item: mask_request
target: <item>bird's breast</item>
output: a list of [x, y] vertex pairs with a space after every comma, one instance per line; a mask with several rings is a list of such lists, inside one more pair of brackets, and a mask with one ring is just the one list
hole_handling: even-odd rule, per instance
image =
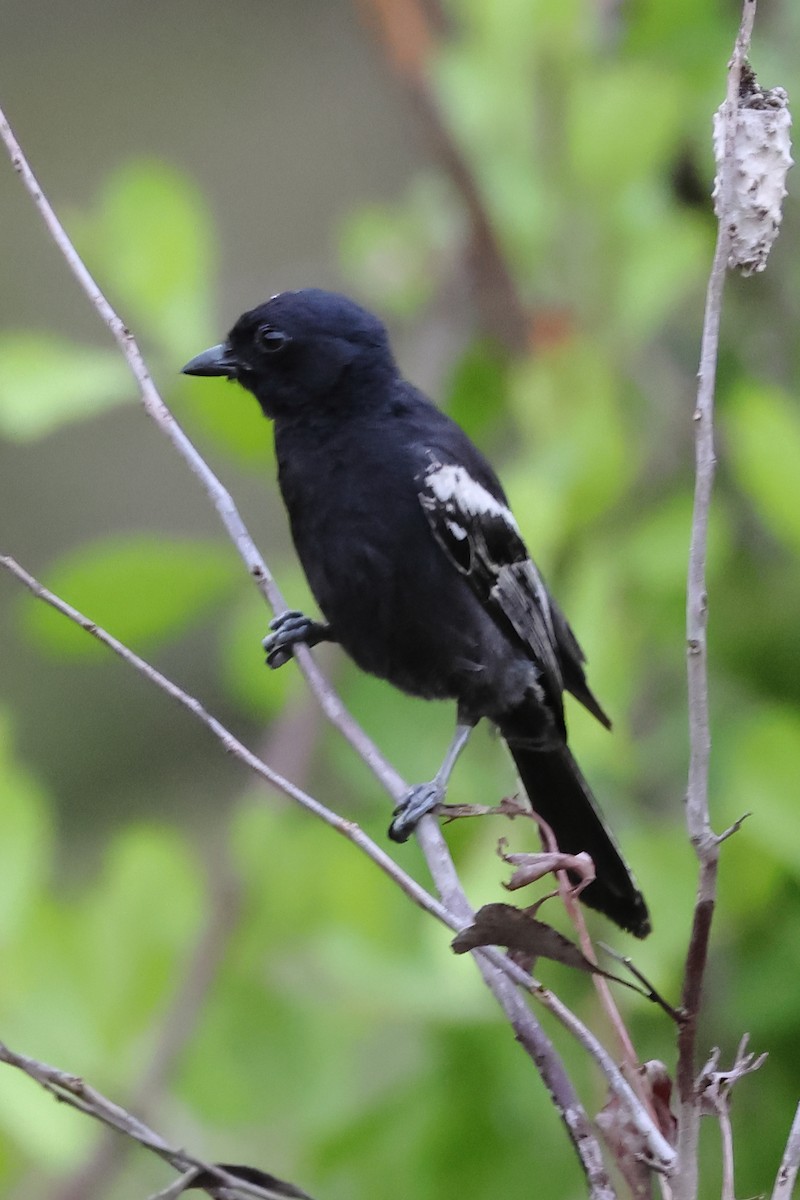
[[277, 442], [280, 484], [297, 553], [317, 603], [334, 630], [338, 641], [359, 666], [407, 691], [432, 698], [454, 696], [451, 637], [440, 632], [458, 617], [453, 611], [453, 587], [460, 591], [464, 585], [432, 540], [417, 494], [413, 464], [384, 453], [372, 444], [340, 445], [334, 436], [326, 442], [321, 439], [298, 455], [298, 445]]

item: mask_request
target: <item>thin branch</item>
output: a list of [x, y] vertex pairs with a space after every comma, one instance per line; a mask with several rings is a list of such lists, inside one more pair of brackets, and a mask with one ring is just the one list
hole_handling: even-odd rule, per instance
[[446, 924], [450, 925], [451, 915], [446, 908], [423, 888], [353, 822], [342, 817], [277, 773], [242, 743], [194, 697], [190, 695], [105, 630], [46, 588], [11, 557], [0, 555], [0, 567], [11, 573], [38, 598], [78, 625], [200, 720], [221, 743], [225, 752], [236, 758], [268, 783], [317, 817], [357, 846], [417, 904]]
[[[631, 1127], [641, 1140], [640, 1157], [654, 1172], [671, 1175], [675, 1163], [675, 1151], [657, 1127], [647, 1109], [640, 1101], [616, 1064], [591, 1031], [548, 989], [534, 983], [529, 990], [576, 1039], [593, 1058], [600, 1064], [611, 1089], [622, 1101], [630, 1117]], [[496, 949], [482, 952], [493, 962], [505, 961]], [[508, 971], [522, 986], [522, 979]]]
[[721, 1200], [736, 1200], [734, 1178], [734, 1158], [732, 1129], [729, 1108], [725, 1106], [720, 1109], [718, 1116], [720, 1126], [722, 1153], [722, 1177]]
[[598, 941], [598, 944], [603, 951], [626, 968], [642, 987], [642, 994], [659, 1006], [672, 1021], [678, 1024], [681, 1019], [681, 1015], [654, 987], [650, 981], [636, 966], [630, 956], [621, 954], [605, 943]]
[[725, 150], [721, 173], [721, 205], [716, 246], [707, 291], [701, 347], [698, 390], [695, 412], [695, 488], [687, 587], [687, 658], [690, 758], [686, 805], [687, 831], [700, 863], [697, 894], [682, 991], [683, 1022], [678, 1039], [677, 1087], [679, 1100], [678, 1175], [675, 1181], [675, 1200], [693, 1200], [697, 1193], [699, 1113], [695, 1091], [696, 1028], [701, 999], [715, 899], [719, 844], [710, 826], [708, 799], [710, 743], [707, 659], [707, 610], [706, 567], [709, 515], [715, 468], [713, 416], [722, 299], [730, 245], [728, 215], [732, 187], [740, 78], [751, 38], [756, 10], [756, 0], [744, 0], [741, 23], [728, 69], [725, 121]]
[[[510, 1021], [516, 1039], [532, 1059], [539, 1071], [559, 1115], [568, 1132], [577, 1153], [587, 1181], [590, 1200], [615, 1200], [617, 1194], [606, 1169], [600, 1146], [585, 1110], [579, 1101], [561, 1060], [539, 1023], [529, 1021], [530, 1011], [514, 984], [503, 974], [497, 972], [498, 962], [510, 961], [493, 949], [476, 955], [477, 965], [484, 979], [496, 995]], [[538, 998], [544, 1000], [542, 992], [536, 992]], [[556, 999], [550, 993], [548, 999]]]
[[[639, 1079], [638, 1072], [639, 1061], [629, 1033], [611, 991], [608, 980], [597, 974], [593, 976], [593, 983], [608, 1020], [616, 1035], [623, 1060], [627, 1063], [636, 1088]], [[582, 911], [566, 870], [561, 870], [556, 873], [561, 900], [578, 935], [582, 952], [590, 963], [599, 966], [594, 947], [591, 941]], [[558, 852], [558, 843], [552, 828], [538, 813], [533, 813], [545, 846], [552, 852]], [[640, 1100], [649, 1107], [642, 1090], [637, 1089]]]
[[248, 1183], [216, 1165], [197, 1159], [183, 1150], [172, 1147], [156, 1132], [135, 1116], [106, 1097], [79, 1077], [14, 1051], [0, 1040], [0, 1061], [17, 1069], [39, 1084], [56, 1099], [132, 1139], [183, 1172], [193, 1168], [203, 1172], [210, 1172], [222, 1185], [231, 1187], [241, 1193], [266, 1200], [285, 1200], [285, 1194]]
[[718, 842], [711, 829], [708, 804], [708, 776], [710, 745], [706, 634], [707, 630], [706, 568], [709, 512], [716, 464], [713, 425], [716, 375], [723, 294], [731, 233], [724, 215], [730, 206], [741, 72], [748, 51], [756, 9], [756, 0], [744, 0], [742, 22], [729, 66], [725, 117], [726, 127], [721, 210], [716, 247], [707, 290], [695, 412], [695, 487], [687, 591], [687, 659], [691, 753], [686, 804], [687, 825], [692, 843], [701, 860]]
[[[197, 701], [123, 644], [42, 585], [9, 556], [0, 556], [0, 568], [6, 569], [37, 597], [77, 624], [193, 714], [218, 738], [224, 749], [273, 786], [353, 842], [416, 903], [450, 929], [458, 933], [475, 919], [451, 861], [435, 822], [427, 818], [420, 827], [419, 836], [425, 855], [432, 862], [444, 904], [436, 900], [405, 872], [353, 822], [345, 820], [275, 772], [250, 751]], [[599, 1161], [599, 1147], [592, 1147], [587, 1118], [548, 1038], [508, 981], [522, 987], [542, 1003], [593, 1057], [629, 1113], [631, 1121], [642, 1140], [642, 1156], [659, 1171], [669, 1171], [675, 1155], [601, 1043], [551, 991], [543, 986], [497, 949], [489, 948], [474, 952], [482, 973], [514, 1028], [519, 1040], [535, 1062], [582, 1157], [585, 1170], [595, 1172], [594, 1161]], [[597, 1190], [596, 1197], [611, 1195]]]
[[771, 1200], [791, 1200], [800, 1165], [800, 1104], [798, 1104], [772, 1194]]
[[[627, 1067], [626, 1078], [641, 1103], [655, 1124], [656, 1119], [651, 1100], [644, 1087], [634, 1046], [615, 1001], [607, 979], [598, 974], [593, 974], [593, 982], [602, 1006], [618, 1040], [623, 1062], [623, 1067]], [[559, 870], [555, 872], [560, 898], [578, 935], [582, 952], [588, 961], [595, 966], [599, 965], [577, 897], [576, 891], [566, 870]], [[549, 823], [532, 809], [521, 814], [535, 821], [538, 826], [543, 845], [551, 854], [558, 855], [559, 849], [556, 837]], [[663, 1006], [663, 1000], [648, 986], [649, 997]], [[611, 1153], [617, 1154], [617, 1148], [606, 1138]], [[624, 1164], [620, 1163], [620, 1169], [624, 1172]]]
[[[245, 526], [230, 495], [187, 438], [157, 392], [134, 337], [109, 304], [76, 251], [40, 187], [1, 109], [0, 134], [15, 168], [79, 284], [114, 337], [139, 386], [143, 406], [202, 483], [242, 559], [268, 602], [279, 611], [285, 608], [284, 600]], [[445, 906], [436, 901], [353, 823], [346, 821], [275, 773], [242, 745], [195, 700], [128, 651], [129, 661], [198, 717], [216, 734], [229, 752], [235, 753], [253, 770], [356, 844], [416, 902], [451, 928], [460, 929], [471, 909], [436, 821], [428, 816], [420, 823], [418, 838], [429, 868]], [[533, 1056], [552, 1095], [597, 1200], [606, 1200], [614, 1194], [596, 1172], [602, 1153], [555, 1050], [529, 1009], [519, 1012], [517, 996], [511, 997], [505, 981], [505, 957], [484, 953], [493, 970], [481, 968], [486, 982], [518, 1032], [524, 1025], [526, 1047]], [[343, 703], [314, 662], [309, 649], [297, 647], [296, 660], [327, 717], [370, 768], [396, 804], [408, 790], [401, 777], [345, 709]], [[674, 1154], [603, 1049], [596, 1043], [602, 1069], [644, 1131], [650, 1159], [668, 1170]], [[93, 633], [92, 624], [47, 591], [8, 558], [2, 562], [36, 593]], [[106, 634], [107, 645], [122, 657], [127, 657], [120, 643]], [[580, 1023], [569, 1013], [573, 1026]]]
[[[81, 259], [41, 188], [4, 114], [0, 108], [0, 136], [8, 151], [14, 168], [32, 199], [54, 241], [80, 286], [113, 336], [139, 387], [141, 401], [145, 409], [200, 481], [246, 567], [268, 604], [278, 613], [287, 607], [282, 594], [246, 527], [230, 494], [200, 455], [165, 404], [154, 384], [134, 336], [111, 306]], [[294, 656], [327, 717], [367, 764], [396, 802], [404, 795], [404, 786], [398, 774], [347, 711], [305, 647], [297, 647]]]
[[722, 1185], [721, 1200], [735, 1200], [733, 1139], [730, 1115], [731, 1097], [733, 1086], [746, 1076], [760, 1070], [767, 1058], [767, 1054], [756, 1055], [746, 1051], [750, 1035], [744, 1034], [741, 1039], [734, 1062], [729, 1070], [723, 1071], [718, 1070], [720, 1052], [718, 1048], [713, 1049], [697, 1080], [698, 1108], [701, 1114], [712, 1113], [719, 1119], [722, 1145]]

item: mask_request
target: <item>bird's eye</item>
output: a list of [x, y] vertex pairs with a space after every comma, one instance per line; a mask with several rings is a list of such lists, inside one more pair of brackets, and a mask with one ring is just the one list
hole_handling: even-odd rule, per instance
[[261, 325], [256, 332], [256, 339], [259, 346], [266, 353], [273, 354], [282, 351], [289, 343], [291, 339], [286, 334], [275, 328], [269, 325]]

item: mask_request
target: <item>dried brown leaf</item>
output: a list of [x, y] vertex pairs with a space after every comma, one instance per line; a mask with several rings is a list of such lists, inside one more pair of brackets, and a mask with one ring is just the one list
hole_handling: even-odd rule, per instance
[[494, 903], [482, 907], [476, 914], [474, 923], [459, 933], [450, 944], [458, 955], [486, 945], [503, 946], [516, 955], [525, 955], [528, 959], [545, 958], [582, 971], [612, 979], [617, 978], [592, 964], [575, 944], [551, 927], [537, 920], [528, 913], [513, 906], [501, 903]]

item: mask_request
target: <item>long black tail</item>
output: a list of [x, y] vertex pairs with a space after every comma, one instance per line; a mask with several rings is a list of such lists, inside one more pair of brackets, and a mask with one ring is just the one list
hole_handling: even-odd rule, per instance
[[589, 852], [594, 863], [597, 877], [580, 895], [580, 899], [638, 937], [645, 938], [651, 929], [648, 911], [644, 900], [610, 830], [605, 823], [590, 789], [567, 747], [545, 752], [538, 752], [511, 742], [509, 747], [522, 783], [533, 808], [551, 827], [561, 850], [568, 853]]

